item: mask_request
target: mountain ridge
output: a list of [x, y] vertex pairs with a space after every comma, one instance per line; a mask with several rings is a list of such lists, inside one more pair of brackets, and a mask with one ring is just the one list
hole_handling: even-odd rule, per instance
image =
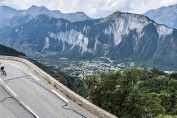
[[0, 6], [1, 19], [0, 22], [0, 28], [5, 27], [3, 26], [8, 26], [15, 27], [19, 25], [21, 25], [28, 22], [38, 15], [43, 14], [44, 14], [50, 17], [58, 18], [62, 18], [68, 20], [72, 22], [88, 20], [92, 19], [83, 12], [69, 13], [62, 13], [61, 11], [57, 10], [50, 10], [43, 6], [36, 6], [34, 5], [29, 8], [24, 10], [19, 10], [6, 6]]
[[106, 56], [112, 59], [117, 60], [121, 62], [130, 61], [157, 63], [164, 62], [161, 64], [172, 65], [177, 62], [176, 52], [177, 50], [176, 38], [177, 31], [164, 25], [157, 24], [157, 23], [145, 16], [137, 14], [126, 13], [120, 12], [115, 12], [115, 13], [105, 18], [99, 19], [89, 20], [77, 22], [70, 22], [66, 20], [62, 19], [57, 19], [49, 17], [45, 15], [40, 15], [36, 17], [27, 23], [4, 33], [0, 32], [1, 36], [0, 42], [5, 45], [12, 47], [27, 54], [31, 57], [44, 57], [53, 56], [58, 58], [61, 57], [65, 57], [73, 59], [85, 59]]
[[177, 4], [173, 5], [172, 5], [165, 7], [163, 6], [157, 9], [153, 9], [148, 11], [143, 14], [146, 16], [147, 16], [152, 19], [156, 21], [157, 23], [164, 24], [170, 27], [175, 28], [177, 29], [177, 25], [176, 21], [177, 23], [177, 19], [176, 15], [177, 17], [177, 11], [176, 13], [177, 9]]

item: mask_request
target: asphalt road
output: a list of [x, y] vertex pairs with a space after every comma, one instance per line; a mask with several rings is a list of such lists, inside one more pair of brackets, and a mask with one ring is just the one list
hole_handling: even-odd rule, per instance
[[0, 73], [0, 118], [96, 118], [96, 116], [95, 116], [63, 95], [60, 91], [56, 89], [46, 81], [43, 78], [37, 77], [22, 63], [14, 61], [0, 60], [0, 63], [4, 63], [5, 69], [7, 76], [5, 76]]

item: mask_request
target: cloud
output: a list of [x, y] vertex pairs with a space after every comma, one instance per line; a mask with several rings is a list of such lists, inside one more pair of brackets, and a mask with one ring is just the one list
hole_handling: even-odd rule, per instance
[[124, 11], [136, 13], [143, 13], [148, 10], [158, 8], [162, 6], [166, 6], [170, 5], [175, 4], [177, 3], [177, 0], [0, 0], [0, 5], [6, 5], [10, 6], [14, 8], [21, 9], [26, 9], [32, 5], [42, 6], [41, 5], [48, 7], [47, 8], [54, 10], [54, 8], [56, 11], [56, 9], [66, 13], [71, 12], [83, 11], [90, 16], [95, 18], [102, 17], [106, 16], [116, 11]]

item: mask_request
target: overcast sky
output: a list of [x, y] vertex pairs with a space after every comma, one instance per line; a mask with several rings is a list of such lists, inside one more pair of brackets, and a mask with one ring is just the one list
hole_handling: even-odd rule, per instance
[[66, 13], [71, 12], [83, 11], [88, 15], [94, 18], [103, 17], [108, 15], [116, 11], [126, 11], [134, 13], [143, 13], [148, 10], [158, 8], [162, 6], [166, 6], [170, 5], [177, 4], [177, 0], [0, 0], [0, 5], [5, 5], [10, 6], [17, 9], [26, 9], [30, 7], [31, 5], [35, 5], [39, 6], [43, 5], [52, 10], [59, 10]]

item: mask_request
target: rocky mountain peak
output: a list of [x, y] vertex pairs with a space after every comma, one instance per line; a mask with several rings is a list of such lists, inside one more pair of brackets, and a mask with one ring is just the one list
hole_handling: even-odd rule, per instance
[[27, 9], [29, 11], [34, 10], [32, 11], [37, 10], [40, 11], [38, 10], [43, 11], [50, 11], [44, 6], [40, 6], [32, 5], [31, 7]]

